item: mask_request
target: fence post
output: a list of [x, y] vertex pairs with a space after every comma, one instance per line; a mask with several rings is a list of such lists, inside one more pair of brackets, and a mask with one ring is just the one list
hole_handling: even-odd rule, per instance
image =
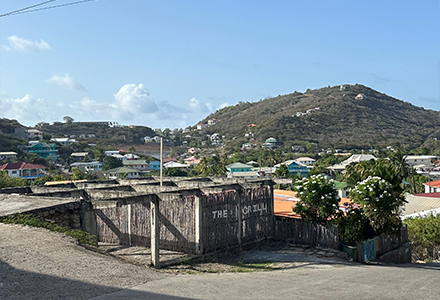
[[238, 244], [241, 250], [242, 239], [242, 236], [243, 232], [242, 227], [243, 223], [242, 222], [242, 214], [241, 195], [240, 190], [235, 190], [235, 196], [237, 200], [237, 213], [238, 225], [237, 229], [238, 237]]
[[151, 232], [151, 263], [155, 268], [159, 267], [159, 244], [160, 238], [159, 215], [159, 199], [156, 198], [150, 202]]
[[203, 252], [202, 238], [201, 237], [203, 228], [202, 225], [202, 204], [201, 197], [199, 196], [195, 196], [194, 204], [195, 210], [195, 249], [197, 254], [202, 254]]

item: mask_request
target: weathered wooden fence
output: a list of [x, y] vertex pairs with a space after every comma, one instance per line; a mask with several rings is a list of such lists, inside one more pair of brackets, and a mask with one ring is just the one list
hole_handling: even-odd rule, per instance
[[282, 217], [277, 217], [275, 223], [275, 232], [274, 237], [276, 240], [287, 241], [298, 244], [317, 246], [325, 247], [338, 250], [341, 246], [341, 239], [338, 228], [334, 226], [324, 226], [298, 219]]
[[227, 191], [219, 193], [206, 195], [201, 195], [202, 209], [202, 229], [201, 238], [202, 252], [208, 252], [265, 237], [272, 236], [273, 232], [273, 201], [272, 192], [270, 187], [261, 187], [259, 188], [251, 188]]
[[[399, 250], [402, 246], [409, 243], [409, 240], [407, 227], [403, 227], [398, 233], [394, 234], [383, 234], [374, 238], [370, 240], [366, 241], [357, 244], [357, 257], [356, 261], [361, 262], [365, 262], [372, 259], [378, 258], [382, 258], [387, 253], [391, 253], [391, 251], [396, 250], [396, 253], [392, 253], [392, 259], [384, 258], [382, 259], [394, 262], [411, 262], [411, 252], [405, 254], [406, 248]], [[408, 244], [408, 250], [410, 247]]]
[[124, 194], [121, 198], [106, 200], [97, 199], [93, 201], [97, 218], [97, 229], [98, 241], [102, 242], [138, 246], [151, 247], [151, 201], [159, 199], [160, 248], [189, 253], [204, 253], [241, 244], [248, 241], [273, 235], [273, 198], [270, 186], [264, 187], [240, 189], [214, 193], [184, 196], [177, 194], [163, 194], [136, 195], [129, 197]]
[[[128, 197], [115, 200], [94, 201], [95, 212], [97, 219], [97, 233], [99, 242], [112, 243], [135, 246], [151, 247], [151, 219], [150, 212], [151, 202], [157, 195], [144, 195], [139, 196]], [[160, 202], [159, 209], [160, 235], [160, 245], [162, 249], [181, 251], [191, 253], [195, 252], [194, 196], [184, 197], [174, 196], [170, 195]]]

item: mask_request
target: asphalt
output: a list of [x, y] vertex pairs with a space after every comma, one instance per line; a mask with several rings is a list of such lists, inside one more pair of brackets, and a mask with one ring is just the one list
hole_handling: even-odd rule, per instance
[[264, 299], [440, 299], [440, 264], [404, 265], [315, 264], [311, 263], [282, 271], [193, 275], [176, 276], [147, 283], [128, 290], [124, 290], [94, 298], [92, 300], [157, 299], [251, 299], [255, 300]]
[[27, 299], [107, 299], [176, 299], [303, 299], [440, 299], [440, 263], [393, 265], [366, 265], [327, 259], [307, 259], [304, 255], [295, 252], [265, 253], [258, 251], [252, 255], [256, 258], [266, 260], [268, 256], [275, 261], [281, 263], [296, 259], [297, 263], [287, 264], [283, 270], [261, 272], [181, 275], [163, 274], [147, 268], [126, 263], [115, 258], [89, 251], [77, 245], [74, 239], [67, 236], [42, 229], [0, 223], [0, 299]]
[[149, 281], [164, 278], [166, 275], [147, 268], [130, 264], [112, 257], [89, 251], [78, 245], [74, 239], [62, 234], [48, 231], [44, 229], [17, 225], [0, 224], [0, 300], [64, 299], [87, 299], [139, 285]]

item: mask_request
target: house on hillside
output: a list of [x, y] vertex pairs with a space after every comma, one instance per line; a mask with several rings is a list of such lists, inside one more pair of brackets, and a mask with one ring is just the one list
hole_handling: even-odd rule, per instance
[[440, 191], [440, 180], [435, 180], [437, 181], [431, 181], [423, 183], [423, 184], [425, 188], [425, 193], [439, 193]]
[[129, 153], [127, 154], [125, 154], [126, 159], [129, 160], [139, 160], [140, 158], [141, 157], [135, 154]]
[[237, 163], [230, 164], [226, 166], [227, 172], [227, 177], [230, 178], [245, 178], [250, 179], [259, 177], [259, 173], [258, 172], [252, 171], [252, 166], [245, 164], [237, 162]]
[[171, 161], [166, 163], [162, 166], [165, 168], [175, 168], [180, 169], [187, 170], [189, 166], [185, 164], [182, 164], [178, 162]]
[[295, 160], [306, 165], [311, 167], [312, 166], [315, 164], [316, 160], [312, 158], [308, 157], [298, 157], [300, 158], [296, 158]]
[[42, 132], [36, 129], [31, 129], [27, 130], [28, 139], [31, 140], [41, 140], [42, 138]]
[[283, 165], [287, 166], [288, 170], [288, 173], [291, 175], [297, 175], [306, 176], [308, 175], [310, 171], [308, 167], [304, 164], [295, 160], [288, 160], [276, 165], [275, 164], [275, 169], [278, 169]]
[[207, 124], [211, 126], [217, 124], [218, 123], [217, 119], [213, 118], [209, 120], [208, 120]]
[[334, 165], [329, 167], [327, 167], [327, 169], [338, 172], [342, 172], [350, 163], [358, 163], [363, 161], [376, 160], [378, 159], [373, 155], [369, 154], [354, 154], [339, 164]]
[[263, 147], [267, 148], [272, 149], [276, 146], [277, 142], [278, 141], [274, 138], [268, 138], [262, 146]]
[[0, 160], [12, 161], [12, 160], [16, 159], [18, 154], [15, 152], [0, 152]]
[[434, 166], [434, 162], [440, 159], [439, 158], [438, 156], [424, 155], [406, 155], [405, 158], [405, 162], [409, 165], [414, 168], [429, 168]]
[[118, 150], [111, 150], [109, 151], [104, 151], [104, 153], [106, 156], [110, 156], [115, 155], [120, 153], [120, 151]]
[[111, 156], [116, 158], [121, 161], [122, 161], [122, 162], [127, 160], [127, 157], [123, 155], [119, 154], [115, 154], [111, 155]]
[[92, 162], [76, 162], [70, 165], [71, 168], [76, 168], [85, 173], [89, 173], [88, 174], [97, 172], [102, 171], [102, 163], [101, 163], [98, 161], [94, 161]]
[[73, 143], [76, 143], [76, 140], [75, 139], [65, 138], [52, 138], [50, 141], [58, 143], [64, 146], [68, 146]]
[[207, 125], [202, 123], [199, 123], [197, 126], [197, 130], [201, 130], [207, 127]]
[[160, 170], [160, 161], [151, 161], [149, 164], [149, 169], [152, 170]]
[[127, 167], [141, 171], [147, 171], [151, 168], [150, 167], [149, 163], [145, 160], [126, 160], [122, 162], [124, 166]]
[[292, 151], [297, 152], [304, 152], [306, 151], [306, 147], [302, 145], [294, 145], [290, 148], [292, 148]]
[[56, 159], [59, 157], [58, 154], [58, 148], [56, 144], [43, 142], [36, 142], [38, 143], [33, 143], [28, 146], [26, 146], [25, 151], [29, 153], [33, 153], [38, 155], [41, 157], [49, 159]]
[[186, 164], [191, 165], [198, 165], [200, 163], [201, 159], [202, 158], [195, 158], [194, 156], [190, 156], [192, 157], [189, 157], [185, 159], [184, 160]]
[[45, 176], [45, 172], [44, 171], [46, 167], [41, 165], [27, 163], [19, 161], [19, 162], [12, 163], [10, 162], [0, 166], [0, 170], [4, 170], [8, 177], [14, 178], [33, 179]]
[[89, 152], [73, 152], [70, 156], [71, 159], [76, 162], [83, 161], [87, 159], [89, 154], [87, 153]]
[[131, 168], [125, 167], [120, 167], [113, 169], [105, 171], [104, 170], [104, 175], [105, 175], [107, 179], [116, 179], [120, 178], [129, 179], [139, 178], [141, 176], [140, 175], [139, 171]]

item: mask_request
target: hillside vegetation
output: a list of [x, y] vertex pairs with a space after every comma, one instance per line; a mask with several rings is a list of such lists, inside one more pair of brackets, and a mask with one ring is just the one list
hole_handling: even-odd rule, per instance
[[[210, 115], [200, 122], [205, 123], [212, 118], [218, 119], [218, 124], [204, 129], [208, 133], [217, 132], [229, 139], [235, 138], [242, 143], [244, 134], [250, 131], [254, 133], [255, 142], [263, 143], [267, 138], [272, 137], [276, 138], [281, 146], [289, 146], [299, 141], [318, 143], [320, 147], [373, 147], [379, 145], [390, 145], [398, 143], [406, 147], [413, 148], [421, 146], [428, 138], [440, 136], [440, 112], [425, 109], [391, 97], [365, 86], [357, 84], [322, 88], [315, 90], [308, 90], [304, 93], [295, 92], [291, 94], [265, 99], [258, 102], [241, 102], [234, 106], [226, 107]], [[256, 124], [256, 127], [247, 127], [251, 124]], [[356, 98], [360, 93], [364, 96]]]

